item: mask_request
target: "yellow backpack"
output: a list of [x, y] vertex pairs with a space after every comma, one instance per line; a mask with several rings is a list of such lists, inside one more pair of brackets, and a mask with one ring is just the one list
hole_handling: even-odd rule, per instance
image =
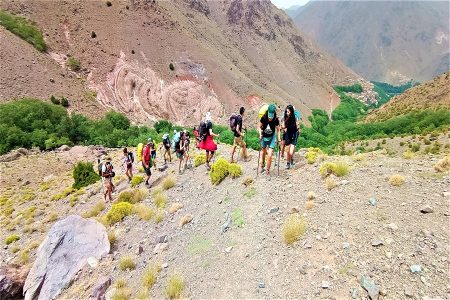
[[258, 114], [258, 118], [257, 122], [259, 123], [260, 120], [268, 110], [269, 105], [268, 104], [264, 104], [260, 109]]
[[139, 161], [142, 161], [142, 155], [143, 143], [139, 143], [137, 147], [137, 156]]

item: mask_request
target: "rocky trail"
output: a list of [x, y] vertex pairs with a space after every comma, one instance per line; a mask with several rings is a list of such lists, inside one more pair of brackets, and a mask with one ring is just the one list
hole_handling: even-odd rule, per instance
[[[304, 150], [300, 150], [295, 170], [285, 170], [283, 161], [278, 176], [274, 170], [270, 179], [261, 174], [256, 178], [257, 152], [251, 151], [252, 159], [248, 162], [238, 161], [244, 170], [242, 176], [235, 179], [227, 178], [217, 186], [212, 185], [204, 164], [176, 176], [178, 163], [171, 163], [164, 172], [155, 171], [151, 180], [154, 184], [142, 203], [150, 207], [154, 205], [153, 192], [168, 174], [176, 177], [176, 186], [164, 192], [167, 196], [163, 220], [159, 223], [132, 215], [107, 228], [117, 239], [106, 256], [97, 262], [86, 264], [75, 277], [71, 285], [62, 291], [60, 299], [88, 299], [100, 282], [111, 279], [104, 285], [107, 299], [117, 299], [117, 282], [125, 280], [128, 299], [136, 299], [143, 290], [142, 279], [148, 266], [158, 264], [162, 267], [149, 294], [150, 298], [164, 298], [168, 278], [176, 272], [184, 280], [183, 298], [265, 298], [334, 299], [380, 299], [447, 299], [450, 295], [449, 253], [450, 184], [449, 173], [436, 173], [433, 167], [445, 154], [420, 156], [407, 160], [399, 156], [388, 156], [379, 151], [356, 156], [328, 156], [325, 161], [345, 161], [351, 168], [347, 176], [332, 178], [337, 185], [329, 190], [319, 171], [321, 163], [307, 164]], [[98, 149], [75, 147], [67, 151], [30, 154], [2, 164], [1, 195], [15, 202], [14, 211], [8, 216], [4, 213], [7, 205], [2, 202], [2, 211], [0, 235], [2, 242], [13, 233], [21, 239], [1, 248], [1, 267], [20, 260], [23, 252], [28, 248], [29, 259], [21, 264], [32, 266], [37, 250], [30, 243], [40, 243], [53, 223], [71, 214], [81, 215], [93, 208], [102, 199], [100, 183], [86, 188], [75, 202], [70, 194], [57, 201], [48, 201], [72, 183], [70, 172], [77, 160], [95, 161]], [[287, 245], [283, 239], [282, 228], [286, 218], [298, 212], [306, 224], [306, 232], [293, 244]], [[129, 255], [137, 266], [132, 270], [121, 270], [119, 261]], [[399, 186], [390, 185], [389, 178], [395, 174], [404, 175], [405, 183]], [[126, 179], [117, 184], [116, 200], [120, 192], [129, 188]], [[112, 150], [113, 162], [119, 171], [120, 150]], [[230, 148], [221, 144], [219, 153], [228, 159]], [[173, 203], [182, 203], [182, 208], [173, 213], [169, 212]], [[107, 202], [99, 216], [105, 215], [112, 206]], [[35, 207], [33, 217], [25, 216], [27, 209]], [[43, 182], [50, 182], [50, 187], [42, 192]], [[28, 177], [23, 175], [23, 169], [33, 170]], [[250, 177], [254, 183], [243, 184]], [[181, 226], [181, 220], [190, 221]]]

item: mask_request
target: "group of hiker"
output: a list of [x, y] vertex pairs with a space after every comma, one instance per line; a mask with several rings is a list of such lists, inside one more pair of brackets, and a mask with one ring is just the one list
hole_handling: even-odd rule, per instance
[[[294, 154], [300, 130], [300, 115], [293, 105], [287, 105], [281, 117], [277, 117], [277, 107], [274, 103], [262, 106], [258, 115], [258, 131], [261, 148], [258, 157], [258, 171], [265, 173], [270, 180], [270, 173], [275, 146], [278, 145], [279, 154], [283, 159], [286, 152], [286, 170], [295, 165]], [[146, 145], [140, 143], [137, 148], [137, 156], [146, 175], [145, 185], [149, 186], [149, 181], [152, 174], [151, 170], [152, 166], [156, 171], [156, 157], [157, 147], [160, 152], [164, 151], [162, 156], [165, 164], [172, 161], [172, 153], [175, 153], [179, 161], [178, 165], [179, 175], [187, 168], [192, 168], [192, 164], [189, 164], [190, 158], [189, 152], [191, 143], [189, 131], [185, 130], [178, 131], [174, 130], [172, 143], [168, 133], [163, 134], [162, 141], [158, 148], [152, 138], [148, 138]], [[194, 147], [206, 152], [206, 169], [211, 170], [211, 163], [217, 150], [217, 145], [213, 138], [220, 138], [219, 134], [214, 133], [211, 113], [207, 112], [204, 119], [199, 125], [193, 128], [194, 142]], [[234, 137], [230, 160], [231, 164], [236, 162], [234, 158], [236, 148], [240, 147], [241, 155], [245, 162], [251, 159], [247, 152], [247, 146], [244, 138], [246, 133], [243, 123], [246, 108], [240, 107], [239, 112], [231, 116], [229, 121], [230, 129], [233, 133]], [[115, 188], [112, 179], [115, 175], [110, 158], [102, 156], [99, 166], [99, 171], [104, 184], [104, 198], [111, 200], [111, 195]], [[134, 157], [132, 152], [124, 147], [122, 164], [129, 182], [132, 181]]]

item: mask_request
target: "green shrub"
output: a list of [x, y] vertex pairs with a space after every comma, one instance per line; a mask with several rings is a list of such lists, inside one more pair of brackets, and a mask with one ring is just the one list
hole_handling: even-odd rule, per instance
[[133, 175], [132, 179], [130, 185], [131, 183], [131, 187], [134, 187], [138, 185], [144, 181], [144, 180], [143, 176], [137, 175]]
[[80, 189], [81, 187], [85, 187], [96, 182], [101, 179], [97, 172], [94, 171], [93, 164], [89, 162], [78, 162], [73, 171], [73, 177], [75, 182], [74, 183], [72, 187], [76, 189]]
[[219, 158], [216, 162], [212, 164], [211, 168], [210, 175], [211, 182], [215, 185], [219, 184], [220, 182], [228, 176], [229, 172], [229, 162], [223, 158]]
[[309, 147], [305, 157], [308, 163], [311, 164], [315, 163], [318, 156], [319, 155], [324, 153], [318, 148]]
[[33, 45], [37, 50], [41, 52], [45, 52], [47, 48], [43, 38], [42, 32], [30, 21], [22, 17], [11, 14], [5, 11], [0, 10], [0, 25], [4, 26], [7, 30], [18, 36], [27, 42]]
[[201, 165], [206, 163], [206, 155], [204, 153], [200, 153], [202, 154], [199, 154], [195, 157], [194, 162], [194, 166], [197, 167]]
[[319, 171], [322, 176], [322, 177], [326, 177], [331, 174], [333, 174], [339, 177], [346, 176], [349, 172], [349, 166], [344, 162], [335, 162], [337, 163], [331, 162], [324, 162], [320, 167]]
[[67, 66], [68, 66], [70, 70], [75, 71], [75, 72], [80, 70], [81, 69], [81, 65], [79, 61], [73, 57], [70, 57], [67, 61]]
[[53, 95], [51, 95], [50, 99], [53, 104], [58, 105], [60, 104], [60, 100], [58, 99]]
[[61, 99], [61, 104], [62, 106], [67, 108], [68, 106], [69, 108], [69, 102], [67, 98], [63, 97]]
[[20, 240], [20, 238], [17, 234], [13, 234], [9, 236], [5, 239], [6, 246], [7, 245], [8, 245], [16, 241]]
[[120, 221], [127, 216], [131, 215], [133, 211], [133, 205], [127, 202], [119, 202], [121, 203], [117, 203], [113, 204], [110, 210], [106, 215], [106, 220], [109, 225], [115, 224], [116, 223]]
[[240, 176], [241, 176], [242, 172], [242, 168], [239, 164], [235, 163], [230, 163], [228, 169], [229, 174], [232, 178], [236, 178]]
[[355, 84], [347, 86], [334, 86], [334, 89], [338, 92], [345, 92], [358, 93], [362, 93], [363, 91], [363, 89], [361, 85], [362, 84], [356, 83]]

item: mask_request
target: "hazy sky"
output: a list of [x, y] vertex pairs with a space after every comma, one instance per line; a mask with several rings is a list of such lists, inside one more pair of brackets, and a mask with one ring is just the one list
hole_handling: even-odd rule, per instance
[[294, 5], [302, 5], [306, 4], [309, 0], [271, 0], [271, 2], [279, 8], [288, 8]]

